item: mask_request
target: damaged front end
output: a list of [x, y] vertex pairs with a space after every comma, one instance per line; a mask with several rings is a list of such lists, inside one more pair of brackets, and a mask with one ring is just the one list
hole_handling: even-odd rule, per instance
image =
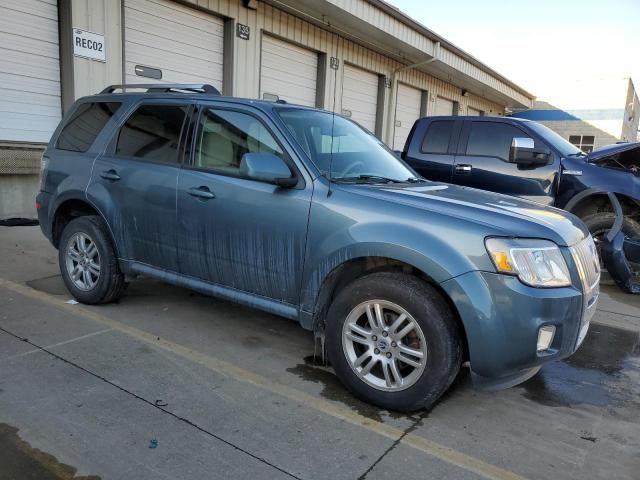
[[609, 198], [617, 218], [612, 228], [605, 236], [600, 239], [600, 252], [602, 256], [603, 263], [606, 267], [609, 274], [614, 281], [620, 288], [629, 293], [640, 293], [640, 283], [637, 279], [640, 268], [640, 238], [629, 238], [622, 230], [624, 215], [622, 207], [617, 197], [613, 194], [609, 193]]

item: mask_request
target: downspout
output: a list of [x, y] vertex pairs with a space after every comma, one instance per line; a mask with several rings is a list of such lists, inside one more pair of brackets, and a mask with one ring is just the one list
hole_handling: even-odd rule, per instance
[[399, 73], [428, 64], [440, 59], [440, 53], [441, 43], [438, 41], [434, 43], [433, 55], [430, 59], [409, 65], [406, 65], [393, 71], [391, 75], [391, 92], [388, 101], [388, 105], [389, 119], [387, 123], [386, 144], [392, 146], [395, 129], [395, 103], [397, 92], [397, 80]]

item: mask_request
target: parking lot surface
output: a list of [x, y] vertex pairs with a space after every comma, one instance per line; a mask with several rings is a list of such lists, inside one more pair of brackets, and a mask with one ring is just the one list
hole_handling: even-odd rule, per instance
[[383, 411], [353, 399], [323, 362], [312, 336], [294, 322], [147, 279], [133, 281], [126, 296], [116, 304], [93, 307], [73, 303], [59, 276], [56, 253], [36, 227], [0, 227], [0, 478], [70, 479], [75, 478], [108, 479], [285, 478], [306, 479], [412, 478], [497, 479], [546, 478], [637, 479], [640, 465], [640, 299], [604, 286], [597, 314], [585, 343], [575, 355], [563, 362], [549, 365], [523, 385], [495, 393], [474, 391], [465, 368], [450, 390], [432, 410], [403, 415]]

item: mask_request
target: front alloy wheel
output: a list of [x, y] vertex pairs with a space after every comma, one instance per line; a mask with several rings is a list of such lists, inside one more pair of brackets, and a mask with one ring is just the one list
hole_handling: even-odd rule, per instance
[[354, 373], [370, 386], [385, 391], [400, 391], [413, 385], [421, 376], [426, 364], [427, 346], [423, 332], [419, 325], [407, 311], [393, 302], [381, 300], [370, 300], [357, 305], [349, 314], [343, 325], [342, 334], [344, 352]]

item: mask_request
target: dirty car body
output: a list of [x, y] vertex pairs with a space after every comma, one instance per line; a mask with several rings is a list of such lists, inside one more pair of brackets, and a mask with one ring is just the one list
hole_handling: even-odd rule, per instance
[[84, 303], [105, 303], [121, 296], [125, 283], [143, 274], [293, 319], [325, 341], [329, 357], [341, 380], [359, 397], [390, 409], [409, 410], [430, 405], [447, 389], [464, 360], [468, 360], [477, 384], [490, 388], [508, 387], [531, 377], [543, 364], [572, 355], [584, 338], [598, 298], [599, 268], [593, 241], [581, 221], [569, 213], [513, 197], [424, 180], [383, 146], [375, 137], [348, 120], [315, 109], [276, 103], [223, 97], [217, 94], [164, 87], [141, 93], [105, 93], [78, 100], [63, 119], [44, 155], [42, 185], [37, 201], [41, 230], [59, 250], [62, 275], [71, 293]]

